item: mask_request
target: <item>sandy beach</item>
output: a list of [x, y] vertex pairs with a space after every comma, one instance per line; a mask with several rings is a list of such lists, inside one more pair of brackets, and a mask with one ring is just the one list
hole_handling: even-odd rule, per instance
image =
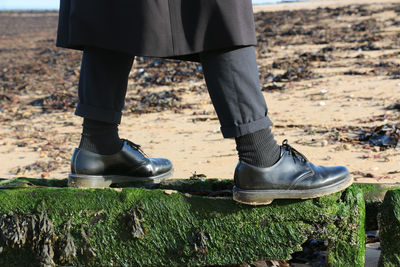
[[[400, 181], [400, 153], [398, 139], [400, 135], [400, 56], [400, 1], [335, 1], [331, 0], [254, 6], [259, 43], [257, 50], [260, 76], [262, 87], [274, 125], [273, 130], [278, 141], [286, 139], [314, 163], [324, 165], [346, 165], [358, 182], [394, 183]], [[57, 12], [0, 12], [0, 178], [9, 178], [18, 176], [66, 179], [69, 172], [69, 163], [73, 148], [79, 144], [82, 119], [72, 114], [77, 100], [77, 86], [79, 75], [80, 52], [55, 48]], [[222, 139], [217, 118], [206, 90], [199, 64], [147, 59], [137, 59], [130, 75], [127, 99], [119, 135], [141, 145], [149, 156], [166, 157], [173, 160], [176, 178], [187, 178], [196, 173], [212, 178], [232, 178], [237, 159], [234, 139]], [[375, 137], [383, 134], [391, 137], [387, 144], [374, 143]]]

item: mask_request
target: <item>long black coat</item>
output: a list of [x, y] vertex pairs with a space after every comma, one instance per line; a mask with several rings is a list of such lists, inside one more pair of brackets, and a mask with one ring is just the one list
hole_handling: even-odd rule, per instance
[[86, 46], [91, 46], [120, 51], [139, 56], [168, 57], [175, 57], [197, 61], [199, 52], [224, 48], [256, 44], [253, 13], [251, 0], [123, 0], [114, 2], [109, 0], [61, 0], [57, 46], [76, 49], [82, 49]]

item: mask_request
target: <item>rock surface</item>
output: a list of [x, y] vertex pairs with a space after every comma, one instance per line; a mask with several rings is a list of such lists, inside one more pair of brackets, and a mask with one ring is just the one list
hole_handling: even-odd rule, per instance
[[[365, 232], [364, 228], [365, 208], [362, 190], [356, 187], [332, 195], [310, 200], [287, 200], [275, 201], [269, 206], [251, 207], [235, 203], [230, 197], [221, 197], [231, 185], [229, 181], [205, 180], [182, 180], [160, 186], [156, 189], [134, 188], [95, 190], [91, 189], [83, 190], [61, 187], [40, 187], [45, 185], [49, 185], [49, 181], [33, 184], [31, 180], [18, 180], [9, 189], [0, 189], [0, 244], [1, 248], [0, 266], [23, 265], [29, 263], [45, 266], [56, 264], [67, 263], [77, 266], [102, 266], [106, 265], [123, 266], [173, 266], [226, 265], [250, 263], [260, 260], [288, 260], [292, 253], [303, 250], [301, 245], [309, 239], [321, 239], [328, 240], [328, 263], [333, 266], [364, 266]], [[173, 190], [179, 191], [169, 194], [164, 190]]]

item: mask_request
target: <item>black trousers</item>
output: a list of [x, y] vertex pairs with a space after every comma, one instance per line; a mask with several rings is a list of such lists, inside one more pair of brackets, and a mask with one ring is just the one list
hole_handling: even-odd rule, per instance
[[[260, 89], [260, 84], [254, 47], [249, 46], [228, 50], [208, 52], [200, 55], [202, 65], [207, 87], [221, 125], [221, 132], [225, 138], [237, 137], [264, 129], [273, 124], [267, 115], [268, 109], [263, 95]], [[78, 92], [79, 100], [75, 114], [84, 118], [120, 124], [125, 99], [129, 74], [134, 58], [123, 53], [95, 48], [85, 49], [83, 54]]]

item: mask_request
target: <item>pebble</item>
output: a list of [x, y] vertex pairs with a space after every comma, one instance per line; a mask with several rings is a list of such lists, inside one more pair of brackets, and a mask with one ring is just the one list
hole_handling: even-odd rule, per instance
[[322, 89], [321, 91], [320, 89], [320, 94], [324, 94], [328, 93], [328, 90], [326, 89]]
[[29, 117], [33, 114], [32, 113], [28, 111], [26, 112], [25, 112], [21, 115], [24, 117]]
[[347, 144], [344, 144], [343, 147], [345, 150], [350, 150], [351, 149], [351, 145]]
[[318, 106], [324, 106], [327, 104], [323, 101], [319, 101], [321, 102], [318, 102]]
[[164, 190], [164, 193], [168, 195], [175, 194], [173, 193], [178, 193], [178, 191], [174, 190]]
[[328, 145], [328, 141], [327, 140], [323, 140], [322, 142], [321, 140], [321, 146], [324, 147]]

